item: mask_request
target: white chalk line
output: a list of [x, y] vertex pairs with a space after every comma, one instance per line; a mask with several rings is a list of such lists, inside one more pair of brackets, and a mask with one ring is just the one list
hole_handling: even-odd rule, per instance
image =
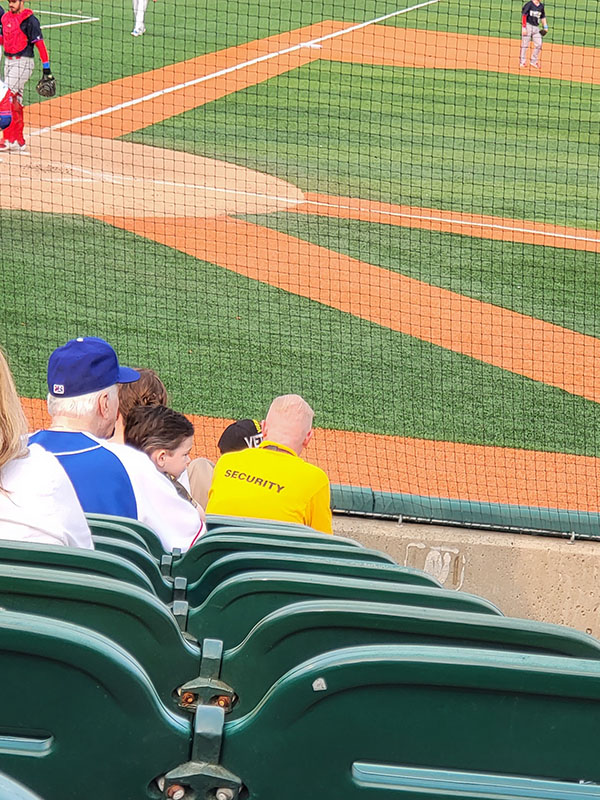
[[64, 128], [109, 114], [133, 106], [156, 99], [162, 96], [188, 88], [254, 65], [263, 62], [294, 52], [306, 47], [312, 47], [321, 43], [414, 10], [440, 2], [440, 0], [427, 0], [410, 7], [395, 11], [368, 21], [356, 24], [349, 27], [275, 52], [269, 53], [185, 82], [103, 109], [65, 121], [34, 131], [29, 135], [39, 135]]
[[46, 29], [63, 27], [99, 21], [100, 18], [88, 17], [90, 18], [79, 19], [74, 21], [70, 21], [45, 25], [41, 25], [42, 29], [46, 30]]
[[70, 14], [62, 12], [50, 11], [43, 9], [33, 9], [34, 13], [37, 14], [65, 17], [73, 21], [71, 21], [41, 25], [42, 29], [55, 28], [99, 21], [101, 19], [88, 15], [74, 14]]
[[487, 229], [494, 229], [506, 231], [531, 234], [542, 237], [550, 237], [588, 242], [600, 244], [600, 239], [597, 238], [552, 232], [548, 232], [535, 229], [493, 223], [477, 222], [445, 217], [421, 214], [413, 214], [406, 212], [400, 212], [388, 211], [370, 208], [364, 208], [346, 205], [307, 200], [302, 204], [356, 211], [371, 215], [403, 218], [434, 222], [440, 222], [454, 225]]
[[45, 9], [32, 9], [34, 14], [44, 14], [64, 17], [76, 19], [85, 19], [89, 18], [89, 15], [77, 14], [71, 14], [63, 12], [50, 11]]

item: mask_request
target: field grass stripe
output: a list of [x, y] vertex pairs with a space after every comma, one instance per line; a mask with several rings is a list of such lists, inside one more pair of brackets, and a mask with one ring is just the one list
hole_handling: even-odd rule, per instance
[[[166, 87], [154, 92], [102, 109], [34, 131], [29, 135], [39, 135], [55, 130], [59, 130], [156, 99], [168, 94], [174, 93], [193, 86], [225, 76], [236, 71], [242, 70], [260, 63], [318, 45], [322, 42], [344, 35], [411, 11], [440, 2], [440, 0], [426, 0], [426, 1], [349, 27], [253, 58], [217, 71], [172, 86]], [[60, 23], [60, 25], [73, 24], [77, 23]]]

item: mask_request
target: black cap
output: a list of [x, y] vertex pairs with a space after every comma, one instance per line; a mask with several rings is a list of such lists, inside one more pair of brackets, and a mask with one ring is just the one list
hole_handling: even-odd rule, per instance
[[257, 420], [247, 419], [243, 419], [232, 423], [224, 430], [218, 442], [218, 448], [222, 454], [257, 447], [262, 441], [263, 437], [260, 424]]

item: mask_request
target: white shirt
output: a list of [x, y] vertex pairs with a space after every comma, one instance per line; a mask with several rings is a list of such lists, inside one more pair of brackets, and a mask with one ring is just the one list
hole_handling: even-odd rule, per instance
[[[170, 480], [158, 470], [146, 454], [129, 445], [96, 439], [105, 447], [117, 456], [127, 471], [135, 496], [138, 512], [137, 518], [154, 530], [160, 539], [166, 552], [179, 548], [183, 551], [187, 550], [195, 539], [205, 533], [204, 524], [197, 510], [191, 503], [180, 496]], [[96, 438], [89, 434], [85, 434], [91, 438]]]
[[37, 432], [30, 437], [30, 442], [36, 442], [57, 457], [66, 471], [85, 513], [102, 513], [135, 518], [149, 526], [158, 535], [167, 553], [176, 547], [186, 551], [197, 536], [206, 532], [198, 512], [190, 502], [180, 497], [170, 480], [159, 472], [146, 454], [128, 445], [101, 439], [88, 432], [50, 429]]
[[76, 494], [66, 473], [56, 458], [38, 445], [32, 444], [26, 457], [13, 459], [0, 470], [0, 540], [13, 540], [31, 543], [62, 545], [94, 549], [89, 528]]

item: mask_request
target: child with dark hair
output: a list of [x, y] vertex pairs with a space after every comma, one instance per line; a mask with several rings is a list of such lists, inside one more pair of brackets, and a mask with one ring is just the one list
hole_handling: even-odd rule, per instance
[[125, 423], [124, 438], [125, 444], [130, 445], [146, 453], [158, 470], [170, 479], [181, 496], [188, 500], [201, 511], [201, 507], [195, 502], [187, 490], [179, 481], [180, 476], [184, 473], [190, 461], [190, 453], [193, 446], [194, 428], [191, 422], [183, 415], [163, 405], [136, 405], [129, 411]]

